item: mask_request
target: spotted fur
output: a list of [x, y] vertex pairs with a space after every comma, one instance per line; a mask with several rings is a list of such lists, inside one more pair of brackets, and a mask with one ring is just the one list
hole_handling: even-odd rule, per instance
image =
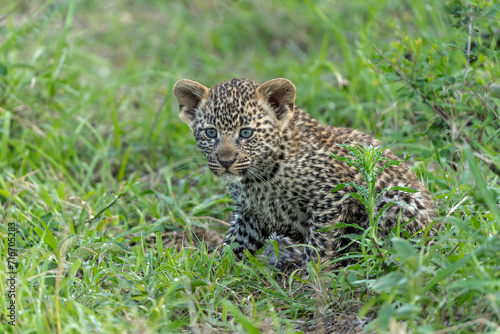
[[[344, 195], [355, 190], [348, 187], [336, 192], [330, 192], [337, 184], [351, 182], [364, 183], [360, 174], [355, 168], [331, 157], [329, 150], [340, 156], [346, 156], [348, 152], [335, 144], [342, 143], [352, 143], [379, 146], [380, 142], [373, 137], [353, 129], [324, 126], [294, 104], [295, 87], [288, 79], [274, 79], [262, 84], [244, 79], [234, 79], [221, 83], [210, 89], [196, 82], [185, 79], [177, 82], [173, 90], [180, 108], [180, 116], [191, 128], [195, 136], [198, 146], [207, 159], [210, 170], [227, 184], [228, 190], [236, 206], [234, 218], [224, 243], [228, 244], [235, 243], [234, 251], [240, 258], [244, 249], [254, 253], [262, 247], [267, 239], [274, 236], [286, 237], [296, 244], [305, 244], [313, 246], [323, 259], [329, 260], [344, 255], [352, 248], [347, 247], [350, 240], [341, 236], [353, 233], [360, 233], [359, 229], [348, 228], [335, 229], [327, 232], [319, 230], [338, 223], [357, 224], [365, 229], [370, 226], [366, 211], [357, 199]], [[396, 204], [388, 208], [383, 215], [380, 225], [380, 235], [384, 236], [400, 222], [411, 235], [425, 228], [432, 222], [434, 215], [434, 205], [430, 194], [406, 165], [389, 167], [379, 175], [376, 185], [377, 193], [385, 188], [396, 186], [414, 188], [418, 193], [410, 193], [394, 190], [384, 193], [376, 204], [377, 212], [388, 203], [396, 201], [407, 205]], [[315, 249], [304, 247], [301, 264], [316, 258]], [[398, 158], [387, 149], [383, 156], [392, 159]]]

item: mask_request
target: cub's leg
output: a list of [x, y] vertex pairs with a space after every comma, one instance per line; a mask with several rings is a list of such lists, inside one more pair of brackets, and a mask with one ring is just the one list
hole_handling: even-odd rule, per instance
[[259, 225], [259, 222], [248, 213], [236, 213], [234, 219], [223, 243], [226, 245], [230, 245], [233, 243], [238, 244], [234, 247], [233, 252], [240, 261], [244, 256], [244, 250], [248, 250], [253, 255], [258, 250], [263, 247], [265, 241], [268, 235], [262, 231]]

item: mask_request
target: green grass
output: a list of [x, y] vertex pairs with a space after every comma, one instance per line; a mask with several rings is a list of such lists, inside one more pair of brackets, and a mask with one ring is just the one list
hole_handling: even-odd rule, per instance
[[[374, 47], [391, 57], [404, 58], [404, 50], [397, 47], [397, 26], [413, 41], [422, 38], [422, 49], [428, 50], [437, 43], [461, 42], [451, 17], [438, 2], [428, 1], [215, 1], [50, 1], [15, 1], [0, 4], [0, 215], [0, 248], [2, 252], [0, 312], [1, 327], [8, 333], [70, 333], [271, 332], [320, 331], [345, 325], [352, 316], [366, 317], [367, 328], [377, 332], [450, 333], [500, 333], [500, 241], [499, 178], [480, 155], [499, 165], [494, 120], [479, 114], [471, 127], [493, 140], [461, 146], [440, 134], [434, 113], [418, 98], [402, 94], [403, 85], [374, 69], [381, 59]], [[246, 77], [262, 82], [275, 77], [287, 77], [297, 85], [297, 103], [325, 124], [355, 127], [385, 141], [398, 155], [412, 154], [412, 163], [439, 203], [438, 234], [431, 244], [397, 238], [387, 239], [382, 246], [383, 261], [377, 252], [365, 257], [359, 264], [330, 273], [310, 264], [311, 277], [284, 277], [257, 259], [237, 263], [229, 251], [221, 258], [217, 250], [232, 214], [231, 203], [223, 185], [207, 172], [188, 128], [179, 118], [171, 87], [179, 78], [189, 78], [210, 85], [234, 77]], [[16, 225], [16, 327], [9, 326], [7, 289], [8, 222]], [[499, 106], [498, 70], [477, 68], [474, 77], [492, 80], [491, 102]], [[489, 25], [492, 64], [497, 64], [498, 13], [492, 13]], [[465, 58], [452, 49], [445, 49], [450, 58], [448, 71], [457, 76], [463, 76]], [[479, 105], [463, 106], [483, 111]], [[457, 113], [457, 124], [464, 124]]]

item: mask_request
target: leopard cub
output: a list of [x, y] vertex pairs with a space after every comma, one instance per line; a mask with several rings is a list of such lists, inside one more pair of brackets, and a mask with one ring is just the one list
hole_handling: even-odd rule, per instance
[[[350, 227], [329, 230], [325, 228], [339, 223], [356, 224], [365, 229], [369, 227], [369, 220], [365, 209], [357, 199], [345, 195], [353, 191], [352, 187], [347, 187], [339, 191], [331, 192], [339, 183], [364, 183], [360, 173], [353, 167], [331, 157], [330, 151], [339, 156], [347, 156], [349, 152], [336, 144], [347, 143], [377, 146], [382, 145], [376, 138], [353, 129], [324, 126], [294, 104], [296, 88], [288, 79], [278, 78], [261, 84], [247, 79], [234, 79], [221, 83], [210, 89], [199, 83], [185, 79], [178, 81], [173, 91], [180, 109], [180, 117], [192, 129], [198, 146], [207, 159], [209, 169], [224, 182], [235, 204], [235, 214], [224, 243], [228, 245], [235, 242], [234, 252], [241, 259], [244, 249], [253, 253], [262, 248], [267, 238], [276, 238], [315, 247], [304, 247], [300, 259], [301, 265], [316, 258], [317, 254], [327, 261], [337, 258], [354, 249], [346, 235], [363, 231]], [[412, 235], [426, 228], [433, 220], [435, 209], [430, 193], [406, 165], [388, 167], [379, 175], [376, 185], [376, 192], [388, 187], [407, 187], [419, 191], [414, 193], [391, 190], [379, 197], [376, 204], [376, 213], [390, 202], [396, 202], [384, 212], [379, 227], [379, 235], [384, 236], [399, 223]], [[396, 156], [387, 149], [383, 157], [395, 160]]]

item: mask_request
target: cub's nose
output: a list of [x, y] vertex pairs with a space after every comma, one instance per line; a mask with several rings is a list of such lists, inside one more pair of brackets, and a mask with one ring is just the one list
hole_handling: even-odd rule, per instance
[[236, 157], [235, 157], [231, 160], [224, 160], [217, 156], [217, 160], [221, 166], [222, 166], [228, 170], [235, 161], [236, 159]]

